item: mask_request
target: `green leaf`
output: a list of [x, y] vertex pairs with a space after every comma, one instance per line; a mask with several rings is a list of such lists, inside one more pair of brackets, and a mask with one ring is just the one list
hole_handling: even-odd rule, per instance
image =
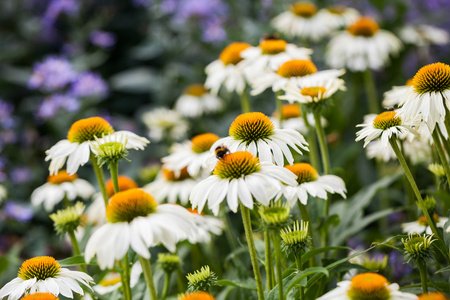
[[7, 270], [8, 268], [9, 262], [7, 258], [2, 256], [1, 258], [0, 256], [0, 274]]
[[305, 270], [291, 275], [295, 275], [286, 283], [287, 288], [284, 293], [287, 293], [292, 289], [298, 285], [305, 278], [310, 275], [314, 274], [323, 276], [324, 275], [328, 277], [329, 273], [328, 269], [321, 267], [313, 267]]
[[96, 262], [94, 262], [86, 263], [83, 255], [77, 255], [79, 256], [74, 256], [58, 261], [61, 267], [77, 266], [82, 265], [88, 265], [86, 264], [93, 265], [97, 265]]
[[447, 221], [444, 225], [443, 230], [444, 241], [446, 245], [448, 251], [450, 252], [450, 210], [448, 215], [449, 219]]
[[256, 283], [254, 279], [250, 278], [245, 281], [239, 280], [218, 280], [217, 283], [222, 286], [230, 286], [244, 288], [244, 289], [257, 290]]
[[[278, 283], [274, 288], [267, 293], [266, 291], [265, 295], [265, 299], [268, 300], [278, 300], [279, 298], [279, 296]], [[297, 274], [297, 273], [293, 274], [292, 274], [287, 277], [283, 279], [283, 287], [286, 287], [289, 283]], [[296, 286], [306, 286], [307, 280], [307, 278], [305, 277], [299, 282], [298, 282]], [[284, 294], [286, 295], [290, 292], [283, 290]]]
[[450, 272], [450, 266], [449, 266], [442, 268], [436, 271], [435, 274], [440, 273], [446, 272]]
[[302, 264], [310, 259], [310, 258], [322, 253], [334, 250], [349, 250], [349, 251], [353, 250], [353, 249], [349, 247], [345, 247], [341, 246], [343, 247], [329, 247], [317, 248], [309, 251], [303, 255], [302, 256]]

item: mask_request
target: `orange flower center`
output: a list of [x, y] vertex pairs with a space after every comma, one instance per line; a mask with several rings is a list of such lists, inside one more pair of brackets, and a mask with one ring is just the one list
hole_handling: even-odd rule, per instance
[[187, 208], [186, 208], [190, 213], [198, 215], [204, 215], [203, 211], [202, 213], [199, 213], [197, 209]]
[[326, 92], [326, 88], [324, 87], [305, 87], [304, 89], [303, 87], [300, 93], [304, 96], [309, 96], [313, 98], [317, 98], [322, 97], [322, 95]]
[[24, 280], [27, 280], [35, 278], [38, 280], [44, 280], [48, 278], [54, 278], [58, 275], [60, 270], [60, 266], [58, 262], [52, 257], [46, 256], [41, 256], [39, 257], [35, 257], [25, 261], [20, 268], [18, 273], [18, 277]]
[[316, 5], [310, 2], [297, 2], [291, 5], [291, 10], [295, 15], [306, 18], [309, 18], [313, 16], [317, 13], [318, 9]]
[[290, 60], [281, 65], [277, 71], [277, 74], [283, 77], [287, 78], [296, 77], [300, 77], [312, 74], [317, 72], [317, 69], [315, 65], [311, 61], [307, 60]]
[[354, 24], [350, 25], [347, 29], [348, 32], [355, 36], [372, 37], [379, 30], [379, 26], [372, 18], [368, 17], [360, 17]]
[[252, 46], [248, 44], [240, 42], [234, 42], [226, 47], [221, 53], [219, 57], [220, 60], [226, 65], [232, 64], [235, 65], [241, 61], [243, 60], [243, 59], [240, 54], [242, 51]]
[[213, 174], [218, 176], [223, 179], [237, 179], [242, 177], [259, 171], [260, 169], [259, 159], [250, 153], [246, 151], [237, 151], [239, 152], [230, 153], [222, 157], [218, 162], [213, 172]]
[[373, 123], [373, 127], [377, 129], [386, 130], [392, 127], [401, 125], [401, 118], [397, 116], [395, 111], [387, 111], [380, 114], [374, 119]]
[[198, 97], [202, 96], [207, 93], [208, 93], [208, 91], [204, 86], [203, 84], [194, 84], [192, 85], [188, 85], [190, 86], [186, 87], [183, 93], [184, 94]]
[[[120, 175], [119, 174], [118, 179], [119, 191], [123, 191], [131, 189], [136, 188], [138, 187], [137, 183], [132, 179], [126, 176]], [[106, 189], [109, 197], [110, 197], [115, 194], [113, 182], [110, 178], [106, 183]]]
[[293, 118], [297, 118], [301, 116], [301, 111], [299, 105], [295, 104], [284, 104], [281, 109], [282, 119], [286, 120], [289, 119]]
[[[425, 216], [421, 216], [417, 221], [420, 225], [424, 226], [428, 226], [428, 222]], [[433, 218], [436, 223], [439, 222], [440, 218], [439, 217], [435, 212], [433, 215]]]
[[215, 298], [209, 293], [201, 291], [197, 292], [196, 292], [184, 295], [179, 298], [179, 300], [214, 300]]
[[431, 92], [441, 92], [445, 90], [450, 89], [450, 66], [446, 64], [438, 62], [422, 67], [416, 74], [413, 79], [412, 84], [416, 92], [420, 94]]
[[405, 84], [405, 85], [410, 86], [414, 85], [413, 84], [413, 78], [411, 78], [407, 80]]
[[88, 141], [93, 141], [95, 136], [99, 138], [103, 135], [107, 135], [113, 133], [114, 131], [111, 125], [107, 121], [102, 118], [98, 117], [91, 117], [93, 118], [82, 119], [73, 123], [68, 133], [67, 139], [71, 142], [74, 143], [74, 142], [81, 143]]
[[285, 52], [285, 50], [287, 43], [286, 41], [279, 39], [267, 39], [263, 41], [259, 45], [262, 51], [262, 54], [270, 55], [274, 55], [283, 52]]
[[297, 163], [293, 165], [288, 165], [284, 167], [286, 168], [292, 172], [297, 176], [297, 182], [300, 184], [308, 182], [316, 181], [318, 178], [318, 173], [315, 168], [313, 168], [310, 164], [306, 163]]
[[64, 182], [72, 182], [78, 178], [78, 177], [76, 174], [70, 175], [64, 170], [60, 170], [57, 174], [53, 175], [49, 175], [47, 178], [47, 182], [54, 184], [60, 184]]
[[50, 293], [35, 293], [33, 294], [32, 294], [22, 297], [21, 300], [58, 300], [59, 298]]
[[424, 294], [420, 296], [419, 296], [418, 300], [448, 300], [450, 299], [443, 294], [444, 293], [438, 292], [434, 292], [432, 293]]
[[364, 274], [359, 274], [353, 277], [351, 281], [351, 286], [348, 292], [348, 296], [353, 300], [360, 300], [364, 299], [377, 300], [386, 300], [390, 298], [390, 293], [387, 287], [389, 283], [386, 278], [381, 275], [374, 273], [362, 273]]
[[191, 178], [187, 170], [187, 166], [180, 170], [178, 177], [175, 172], [171, 170], [164, 168], [162, 168], [163, 174], [167, 181], [181, 181], [186, 179]]
[[239, 115], [233, 122], [230, 127], [229, 132], [230, 136], [237, 140], [243, 140], [248, 144], [253, 141], [258, 141], [258, 140], [270, 137], [274, 132], [274, 125], [272, 121], [267, 116], [262, 113], [258, 112], [252, 112]]
[[219, 140], [219, 136], [216, 135], [211, 133], [207, 133], [205, 134], [201, 134], [196, 136], [191, 140], [192, 144], [192, 151], [196, 153], [202, 153], [210, 150], [211, 146], [218, 140]]
[[156, 211], [157, 204], [153, 197], [144, 191], [140, 189], [131, 189], [119, 192], [112, 196], [106, 208], [106, 215], [108, 222], [112, 223], [123, 222], [130, 222], [137, 217], [144, 217]]

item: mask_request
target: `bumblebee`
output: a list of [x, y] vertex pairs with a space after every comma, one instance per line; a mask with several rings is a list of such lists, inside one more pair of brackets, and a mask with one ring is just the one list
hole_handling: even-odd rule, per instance
[[387, 107], [385, 107], [386, 111], [395, 111], [395, 108], [391, 106]]
[[226, 155], [230, 153], [230, 151], [227, 147], [223, 145], [219, 145], [215, 150], [215, 154], [217, 159], [221, 159]]

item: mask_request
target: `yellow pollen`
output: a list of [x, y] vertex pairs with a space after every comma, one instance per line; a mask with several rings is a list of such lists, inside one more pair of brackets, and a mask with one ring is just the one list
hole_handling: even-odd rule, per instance
[[351, 281], [351, 286], [348, 292], [348, 296], [352, 299], [358, 300], [360, 299], [381, 300], [385, 300], [389, 299], [390, 295], [389, 290], [387, 287], [389, 283], [385, 277], [376, 273], [362, 273], [364, 274], [359, 274], [353, 277]]
[[290, 60], [281, 65], [277, 71], [277, 74], [283, 77], [287, 78], [296, 77], [300, 77], [308, 75], [310, 75], [317, 72], [317, 69], [313, 62], [312, 62], [308, 60]]
[[179, 296], [179, 300], [214, 300], [215, 298], [209, 293], [201, 291], [197, 292], [196, 292], [184, 295], [180, 297]]
[[443, 293], [439, 292], [432, 292], [434, 293], [429, 293], [419, 296], [418, 300], [449, 300], [450, 298], [446, 297]]
[[307, 163], [297, 163], [293, 165], [288, 165], [284, 167], [286, 168], [292, 172], [297, 176], [297, 182], [300, 184], [308, 182], [316, 181], [318, 178], [318, 173], [314, 167]]
[[301, 113], [299, 105], [295, 104], [284, 104], [281, 109], [282, 119], [286, 120], [288, 119], [301, 117]]
[[78, 178], [78, 177], [76, 174], [70, 175], [64, 170], [60, 170], [57, 174], [53, 175], [49, 175], [47, 178], [47, 182], [54, 184], [60, 184], [64, 182], [72, 182]]
[[405, 84], [405, 85], [410, 86], [414, 85], [413, 84], [413, 78], [411, 78], [407, 80]]
[[223, 179], [237, 179], [242, 177], [259, 171], [260, 169], [259, 159], [250, 153], [246, 151], [237, 151], [239, 152], [230, 153], [224, 156], [218, 161], [213, 173]]
[[330, 13], [334, 14], [341, 15], [347, 10], [347, 7], [342, 5], [335, 5], [327, 7], [327, 9]]
[[25, 261], [22, 265], [18, 273], [18, 277], [25, 280], [36, 278], [38, 280], [44, 280], [48, 278], [54, 278], [58, 275], [60, 270], [60, 266], [58, 262], [52, 257], [46, 256], [42, 256], [38, 257], [35, 257]]
[[233, 122], [230, 127], [229, 132], [230, 136], [237, 140], [243, 140], [248, 144], [253, 141], [264, 139], [270, 137], [274, 132], [274, 125], [272, 121], [267, 116], [262, 113], [258, 112], [252, 112], [239, 115]]
[[162, 171], [164, 176], [167, 181], [181, 181], [187, 179], [191, 177], [188, 172], [187, 170], [187, 166], [185, 167], [179, 171], [179, 175], [177, 176], [174, 171], [164, 168], [162, 168]]
[[300, 93], [304, 96], [309, 96], [313, 98], [315, 98], [322, 97], [326, 91], [326, 88], [324, 87], [306, 87], [302, 89]]
[[412, 81], [413, 86], [415, 91], [420, 94], [431, 92], [442, 92], [450, 88], [450, 66], [446, 64], [438, 62], [423, 67], [417, 72]]
[[262, 51], [262, 54], [271, 55], [279, 54], [280, 53], [285, 52], [285, 50], [287, 43], [286, 41], [279, 39], [267, 39], [263, 41], [259, 45]]
[[[138, 187], [137, 183], [132, 179], [126, 176], [120, 175], [119, 174], [118, 179], [119, 191], [124, 191], [129, 189], [136, 188]], [[109, 197], [113, 196], [115, 194], [113, 182], [110, 178], [106, 183], [106, 189]]]
[[291, 10], [295, 15], [306, 18], [309, 18], [313, 16], [317, 13], [318, 9], [316, 5], [310, 2], [297, 2], [291, 5]]
[[32, 294], [22, 297], [21, 300], [57, 300], [60, 298], [58, 298], [54, 295], [50, 293], [35, 293], [33, 294]]
[[183, 93], [184, 94], [198, 97], [202, 96], [207, 93], [208, 93], [208, 91], [204, 86], [203, 84], [194, 84], [192, 85], [188, 85], [190, 86], [186, 87]]
[[67, 139], [71, 142], [75, 142], [82, 143], [88, 141], [94, 141], [94, 137], [101, 138], [103, 134], [106, 135], [113, 133], [114, 131], [111, 125], [107, 121], [102, 118], [98, 117], [91, 117], [93, 118], [88, 118], [77, 121], [72, 125], [68, 133]]
[[221, 53], [219, 57], [220, 60], [226, 65], [231, 64], [235, 65], [241, 61], [243, 59], [240, 54], [242, 51], [252, 46], [248, 44], [241, 42], [234, 42], [226, 47]]
[[137, 217], [144, 217], [156, 211], [157, 204], [153, 197], [144, 191], [136, 188], [137, 189], [131, 189], [117, 193], [110, 199], [108, 204], [106, 208], [106, 215], [108, 222], [112, 223], [123, 222], [130, 222]]
[[397, 116], [395, 111], [387, 111], [380, 114], [374, 119], [373, 123], [373, 127], [377, 129], [387, 130], [389, 128], [401, 125], [401, 118]]
[[192, 144], [192, 148], [193, 152], [198, 153], [202, 153], [210, 150], [211, 146], [218, 140], [219, 140], [219, 136], [216, 135], [211, 133], [207, 133], [205, 134], [198, 135], [191, 139]]
[[368, 17], [361, 17], [353, 24], [348, 27], [347, 26], [347, 31], [351, 33], [351, 34], [355, 36], [372, 37], [379, 30], [379, 26], [372, 18]]

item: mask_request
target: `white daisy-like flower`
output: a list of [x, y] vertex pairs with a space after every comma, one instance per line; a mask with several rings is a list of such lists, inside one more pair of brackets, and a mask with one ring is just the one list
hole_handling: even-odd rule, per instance
[[251, 46], [249, 44], [240, 42], [234, 42], [227, 46], [221, 53], [218, 60], [216, 60], [209, 64], [205, 69], [207, 77], [205, 85], [213, 94], [217, 95], [221, 87], [224, 86], [228, 92], [235, 92], [240, 95], [244, 92], [246, 82], [243, 70], [243, 58], [240, 53]]
[[99, 283], [99, 284], [93, 286], [93, 290], [97, 293], [101, 295], [104, 295], [117, 290], [118, 288], [122, 286], [121, 278], [119, 273], [113, 272], [109, 272]]
[[[299, 131], [303, 135], [308, 133], [308, 128], [302, 115], [301, 114], [300, 106], [297, 104], [283, 104], [281, 110], [282, 117], [281, 120], [281, 127], [279, 123], [278, 111], [275, 111], [271, 119], [276, 129], [280, 128], [289, 129], [293, 129]], [[315, 127], [315, 121], [314, 117], [312, 113], [307, 113], [307, 121], [310, 126]], [[327, 127], [327, 120], [321, 116], [321, 123], [323, 127]]]
[[83, 296], [84, 292], [80, 284], [84, 285], [86, 288], [91, 289], [89, 285], [93, 280], [90, 276], [85, 273], [77, 271], [73, 271], [66, 268], [61, 268], [60, 264], [52, 257], [46, 256], [35, 257], [25, 261], [22, 265], [18, 273], [18, 277], [9, 282], [0, 289], [0, 300], [8, 296], [7, 300], [15, 300], [20, 299], [23, 294], [46, 293], [50, 293], [56, 296], [60, 294], [68, 298], [73, 298], [73, 292]]
[[399, 36], [404, 43], [411, 44], [415, 46], [421, 47], [433, 45], [447, 45], [450, 41], [450, 35], [447, 31], [437, 27], [425, 24], [419, 24], [417, 25], [407, 25], [400, 29]]
[[280, 91], [290, 85], [296, 85], [301, 86], [304, 84], [312, 85], [314, 82], [316, 87], [318, 83], [322, 83], [328, 79], [336, 79], [346, 72], [343, 70], [336, 70], [332, 69], [330, 70], [318, 71], [314, 63], [308, 60], [289, 60], [281, 65], [276, 72], [266, 72], [257, 77], [251, 78], [250, 81], [252, 88], [251, 95], [257, 95], [261, 93], [266, 89], [271, 87], [274, 92]]
[[331, 291], [320, 297], [316, 300], [341, 300], [364, 299], [395, 300], [414, 300], [419, 298], [415, 294], [407, 293], [399, 291], [399, 285], [395, 283], [391, 284], [388, 281], [385, 277], [376, 273], [363, 273], [355, 276], [349, 281], [342, 281], [337, 283], [337, 287]]
[[334, 5], [320, 10], [325, 17], [324, 19], [326, 23], [332, 30], [336, 30], [342, 28], [344, 28], [352, 24], [360, 17], [360, 13], [354, 8], [348, 7], [341, 5]]
[[[403, 232], [410, 234], [417, 233], [421, 234], [422, 233], [432, 234], [432, 231], [425, 217], [426, 216], [421, 217], [415, 221], [401, 224]], [[443, 228], [445, 223], [448, 221], [448, 218], [439, 216], [435, 213], [433, 216], [433, 218], [437, 227]]]
[[60, 170], [54, 175], [49, 175], [45, 184], [35, 189], [31, 195], [31, 203], [35, 206], [43, 205], [47, 212], [52, 211], [56, 205], [62, 201], [65, 197], [68, 201], [72, 201], [79, 197], [86, 200], [95, 192], [95, 188], [88, 181], [78, 178], [77, 174], [70, 175], [64, 170]]
[[296, 185], [296, 175], [285, 168], [274, 165], [268, 162], [260, 162], [260, 160], [249, 152], [245, 151], [240, 151], [224, 154], [218, 161], [214, 169], [213, 174], [196, 185], [192, 191], [190, 198], [193, 208], [197, 208], [200, 213], [208, 202], [209, 208], [217, 215], [222, 202], [227, 198], [227, 203], [231, 211], [237, 212], [239, 202], [249, 209], [253, 209], [254, 203], [254, 199], [265, 206], [269, 205], [271, 199], [273, 198], [281, 191], [283, 184]]
[[263, 162], [273, 162], [279, 166], [284, 166], [284, 159], [286, 158], [289, 164], [293, 164], [294, 159], [289, 147], [296, 151], [297, 153], [302, 154], [302, 152], [299, 148], [308, 151], [307, 144], [304, 138], [298, 131], [291, 129], [276, 129], [269, 117], [259, 112], [240, 114], [232, 123], [229, 130], [229, 136], [221, 139], [214, 143], [210, 151], [210, 157], [207, 162], [215, 164], [215, 149], [221, 145], [225, 145], [231, 152], [240, 151], [247, 151], [256, 156]]
[[[107, 223], [105, 209], [105, 202], [101, 193], [98, 193], [93, 196], [93, 200], [90, 206], [87, 208], [85, 216], [86, 218], [86, 222], [95, 226], [99, 226]], [[119, 191], [123, 191], [136, 188], [138, 187], [137, 183], [134, 180], [127, 176], [119, 175], [118, 178]], [[110, 178], [105, 184], [106, 190], [109, 198], [115, 194], [113, 182]]]
[[[412, 85], [399, 105], [403, 106], [399, 110], [399, 116], [406, 120], [410, 120], [415, 118], [420, 115], [432, 133], [437, 123], [445, 121], [446, 113], [446, 109], [450, 109], [450, 66], [443, 63], [435, 63], [423, 67], [417, 72], [412, 81]], [[440, 126], [442, 130], [446, 126]]]
[[345, 83], [343, 79], [337, 78], [331, 78], [327, 79], [316, 80], [312, 79], [310, 80], [306, 79], [299, 84], [295, 84], [289, 83], [284, 88], [286, 94], [280, 97], [280, 99], [289, 101], [291, 103], [298, 102], [296, 103], [307, 104], [317, 103], [330, 98], [334, 94], [339, 90], [345, 90]]
[[312, 49], [304, 48], [286, 42], [273, 36], [271, 36], [264, 39], [260, 42], [259, 46], [247, 48], [246, 50], [242, 51], [241, 56], [245, 59], [242, 63], [247, 78], [251, 78], [258, 77], [263, 70], [267, 69], [273, 72], [277, 71], [280, 66], [287, 61], [295, 59], [307, 60], [311, 60]]
[[7, 197], [7, 192], [6, 188], [2, 185], [0, 183], [0, 204], [1, 204], [3, 200]]
[[142, 121], [147, 127], [149, 136], [152, 140], [159, 141], [163, 140], [167, 136], [174, 140], [180, 140], [186, 137], [189, 126], [188, 122], [177, 111], [168, 109], [163, 107], [160, 107], [144, 113], [142, 116]]
[[139, 255], [144, 258], [149, 259], [150, 255], [148, 248], [161, 243], [170, 251], [174, 253], [177, 241], [192, 237], [197, 231], [191, 215], [187, 210], [180, 206], [169, 204], [158, 205], [151, 195], [140, 189], [131, 189], [114, 194], [111, 198], [106, 208], [107, 223], [103, 225], [92, 234], [86, 246], [85, 253], [85, 259], [87, 263], [96, 255], [100, 269], [113, 268], [115, 261], [123, 258], [130, 247]]
[[357, 137], [354, 141], [359, 141], [364, 139], [364, 147], [366, 147], [372, 140], [377, 139], [381, 136], [381, 140], [382, 144], [385, 148], [388, 146], [390, 138], [393, 136], [401, 138], [405, 136], [409, 133], [416, 135], [418, 134], [416, 130], [413, 127], [421, 125], [417, 121], [403, 122], [401, 117], [398, 116], [397, 111], [387, 111], [377, 115], [371, 115], [371, 117], [375, 116], [370, 123], [371, 118], [367, 117], [364, 124], [357, 125], [357, 127], [364, 127], [356, 133]]
[[152, 182], [143, 187], [143, 189], [153, 196], [159, 204], [166, 200], [170, 203], [176, 203], [178, 202], [184, 205], [188, 204], [189, 196], [193, 188], [198, 182], [198, 180], [192, 178], [187, 171], [187, 167], [184, 168], [175, 172], [168, 169], [163, 166], [161, 170], [156, 179]]
[[86, 163], [90, 158], [92, 151], [92, 144], [96, 142], [94, 138], [101, 138], [109, 135], [113, 140], [116, 136], [125, 136], [127, 140], [126, 148], [131, 149], [142, 150], [150, 141], [129, 131], [119, 131], [115, 132], [111, 125], [105, 119], [98, 117], [91, 117], [93, 118], [82, 119], [74, 123], [69, 130], [67, 138], [58, 142], [48, 150], [46, 152], [46, 161], [51, 160], [49, 168], [50, 174], [56, 174], [58, 170], [62, 168], [67, 160], [67, 172], [71, 175], [77, 172], [78, 168]]
[[397, 106], [402, 102], [406, 95], [412, 84], [412, 79], [408, 79], [410, 80], [407, 80], [406, 84], [402, 86], [393, 86], [391, 90], [385, 92], [383, 96], [383, 98], [382, 105], [386, 107], [392, 107]]
[[218, 236], [221, 235], [224, 229], [224, 222], [216, 217], [205, 215], [200, 213], [196, 210], [188, 209], [192, 214], [194, 218], [194, 221], [197, 226], [198, 230], [198, 234], [194, 237], [188, 240], [191, 244], [200, 243], [207, 243], [211, 242], [213, 234]]
[[326, 175], [320, 176], [316, 170], [308, 163], [297, 163], [291, 166], [284, 166], [297, 176], [298, 185], [294, 186], [284, 186], [283, 193], [291, 207], [295, 205], [298, 199], [303, 205], [307, 205], [308, 195], [323, 199], [327, 199], [327, 193], [332, 193], [330, 194], [339, 193], [345, 200], [346, 196], [345, 193], [347, 192], [344, 181], [340, 177], [333, 175]]
[[189, 86], [185, 89], [183, 93], [176, 101], [174, 109], [182, 115], [186, 117], [194, 118], [199, 117], [205, 114], [213, 113], [219, 111], [223, 106], [221, 99], [216, 96], [212, 94], [201, 84], [195, 84]]
[[377, 23], [372, 19], [368, 17], [361, 17], [344, 31], [337, 33], [328, 44], [326, 55], [326, 61], [328, 65], [334, 68], [346, 68], [352, 71], [378, 70], [387, 64], [391, 55], [397, 55], [402, 48], [402, 44], [400, 40], [391, 33], [385, 30], [380, 29]]
[[282, 13], [274, 18], [271, 23], [273, 27], [278, 31], [285, 34], [290, 37], [298, 37], [316, 42], [329, 35], [332, 30], [327, 21], [327, 14], [317, 8], [315, 4], [311, 2], [296, 2], [290, 6], [289, 10]]
[[186, 167], [190, 176], [195, 177], [204, 170], [209, 171], [206, 167], [206, 161], [209, 156], [209, 151], [211, 147], [219, 138], [217, 135], [210, 133], [204, 133], [196, 136], [189, 141], [181, 144], [175, 144], [171, 149], [171, 154], [162, 158], [162, 160], [164, 167], [177, 173], [182, 169]]

